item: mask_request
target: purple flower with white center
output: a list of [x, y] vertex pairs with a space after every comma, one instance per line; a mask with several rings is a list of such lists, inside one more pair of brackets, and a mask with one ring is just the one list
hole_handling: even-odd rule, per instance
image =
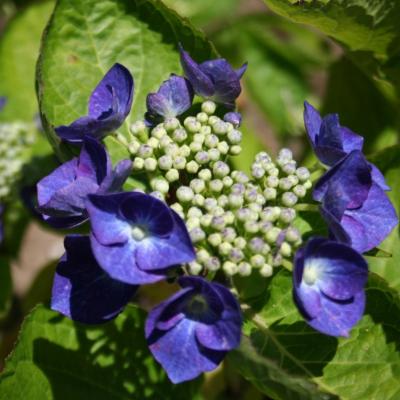
[[159, 122], [164, 119], [173, 118], [184, 113], [186, 111], [191, 107], [194, 95], [193, 90], [189, 82], [186, 78], [172, 74], [168, 80], [164, 81], [156, 93], [150, 93], [147, 97], [147, 107], [146, 120], [151, 123]]
[[131, 108], [133, 96], [134, 86], [133, 78], [129, 71], [123, 66], [117, 63], [108, 71], [96, 87], [90, 96], [88, 110], [88, 115], [79, 118], [67, 126], [60, 126], [54, 129], [58, 136], [65, 141], [72, 143], [81, 143], [85, 135], [88, 135], [100, 139], [120, 127], [129, 113]]
[[227, 352], [237, 347], [240, 343], [242, 319], [240, 308], [236, 299], [227, 288], [217, 283], [209, 282], [203, 278], [186, 276], [179, 279], [179, 283], [182, 289], [171, 297], [154, 308], [149, 314], [146, 322], [145, 331], [147, 341], [152, 354], [163, 367], [174, 384], [193, 379], [203, 372], [210, 371], [216, 368], [223, 359]]
[[379, 245], [390, 233], [398, 223], [398, 219], [395, 210], [386, 193], [375, 180], [371, 170], [371, 166], [360, 151], [355, 150], [323, 175], [316, 185], [313, 195], [315, 200], [322, 202], [321, 212], [329, 227], [330, 232], [335, 239], [349, 245], [361, 253], [365, 252]]
[[[328, 166], [332, 166], [343, 159], [351, 152], [355, 150], [362, 151], [364, 138], [353, 132], [348, 128], [340, 125], [338, 114], [329, 114], [322, 118], [316, 109], [307, 102], [305, 102], [304, 119], [306, 130], [315, 153], [320, 161]], [[384, 190], [390, 190], [386, 184], [383, 176], [377, 167], [371, 163], [369, 163], [374, 181]]]
[[143, 284], [156, 282], [165, 279], [171, 267], [194, 260], [195, 252], [185, 225], [182, 219], [170, 208], [163, 202], [149, 195], [138, 192], [130, 192], [105, 195], [90, 195], [87, 204], [92, 229], [91, 240], [93, 252], [100, 266], [113, 278], [131, 284]]
[[97, 193], [105, 193], [119, 191], [130, 173], [132, 164], [130, 160], [123, 160], [119, 162], [113, 171], [109, 156], [103, 145], [93, 138], [86, 136], [79, 156], [61, 165], [49, 175], [38, 182], [37, 186], [39, 211], [43, 213], [44, 219], [51, 225], [57, 228], [69, 228], [80, 224], [86, 221], [88, 217], [86, 210], [86, 199], [88, 194]]
[[225, 122], [229, 122], [230, 123], [236, 128], [240, 127], [242, 121], [242, 117], [240, 113], [236, 112], [229, 112], [225, 114], [223, 118]]
[[98, 264], [92, 253], [89, 236], [71, 235], [66, 237], [64, 243], [66, 251], [57, 267], [54, 279], [51, 302], [51, 308], [76, 321], [88, 324], [98, 324], [106, 322], [116, 317], [124, 308], [137, 290], [137, 286], [124, 283], [111, 278]]
[[348, 337], [350, 329], [359, 321], [363, 314], [365, 306], [365, 296], [364, 287], [368, 278], [368, 266], [362, 256], [349, 246], [323, 238], [311, 238], [304, 247], [297, 251], [294, 261], [293, 279], [294, 283], [293, 290], [294, 300], [299, 310], [311, 327], [327, 335]]
[[206, 61], [200, 64], [196, 63], [184, 49], [180, 46], [181, 62], [184, 72], [194, 89], [195, 93], [205, 98], [211, 99], [218, 103], [222, 104], [228, 108], [234, 108], [236, 99], [241, 92], [240, 80], [247, 68], [247, 62], [240, 69], [235, 71], [225, 59], [218, 59]]

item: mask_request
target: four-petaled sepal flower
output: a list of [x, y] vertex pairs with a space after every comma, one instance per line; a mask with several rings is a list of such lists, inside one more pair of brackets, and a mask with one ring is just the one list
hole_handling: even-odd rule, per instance
[[85, 135], [101, 139], [121, 126], [130, 111], [133, 99], [134, 83], [132, 75], [125, 67], [120, 64], [115, 64], [105, 75], [91, 94], [89, 102], [88, 115], [79, 118], [67, 126], [60, 126], [54, 129], [58, 136], [65, 141], [72, 143], [81, 143]]
[[65, 238], [65, 247], [66, 251], [59, 263], [56, 270], [52, 291], [51, 308], [76, 321], [88, 324], [98, 324], [106, 322], [116, 317], [124, 308], [135, 293], [137, 286], [132, 285], [113, 279], [99, 266], [92, 253], [89, 236], [71, 235]]
[[171, 267], [192, 261], [195, 257], [194, 249], [184, 222], [177, 214], [163, 202], [152, 196], [138, 192], [103, 195], [90, 195], [87, 204], [92, 229], [91, 240], [93, 252], [100, 266], [113, 278], [131, 284], [142, 284], [155, 282], [165, 279]]
[[293, 293], [295, 303], [309, 325], [322, 333], [333, 336], [349, 336], [349, 330], [361, 319], [365, 306], [365, 296], [364, 287], [368, 278], [368, 265], [361, 255], [349, 246], [323, 238], [313, 238], [306, 243], [305, 247], [300, 249], [295, 255], [293, 275], [294, 282]]
[[236, 99], [241, 92], [240, 80], [247, 68], [247, 62], [236, 72], [225, 59], [217, 59], [206, 61], [200, 64], [196, 63], [184, 49], [180, 47], [181, 62], [184, 72], [194, 89], [195, 93], [203, 97], [212, 99], [228, 108], [234, 108]]
[[181, 115], [191, 107], [194, 94], [193, 90], [189, 82], [186, 78], [172, 74], [168, 80], [164, 81], [156, 93], [150, 93], [147, 97], [147, 107], [146, 120], [151, 124], [155, 124], [160, 122], [165, 119], [172, 118]]
[[93, 138], [86, 136], [79, 156], [63, 164], [46, 177], [39, 181], [37, 185], [39, 210], [43, 213], [44, 219], [52, 226], [58, 228], [69, 228], [80, 224], [86, 221], [88, 217], [85, 204], [88, 193], [104, 193], [121, 190], [122, 185], [130, 173], [132, 164], [130, 160], [123, 160], [119, 162], [113, 171], [109, 156], [103, 145]]
[[227, 352], [237, 347], [240, 343], [242, 319], [239, 304], [228, 288], [217, 283], [211, 282], [199, 277], [186, 277], [179, 278], [179, 283], [182, 289], [167, 300], [161, 303], [150, 312], [146, 322], [145, 331], [150, 350], [158, 362], [162, 365], [172, 382], [177, 383], [193, 379], [203, 372], [214, 370], [222, 360]]

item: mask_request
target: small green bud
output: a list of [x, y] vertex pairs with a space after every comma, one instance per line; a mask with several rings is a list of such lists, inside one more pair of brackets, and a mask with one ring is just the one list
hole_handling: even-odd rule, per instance
[[229, 210], [224, 213], [225, 224], [226, 223], [227, 225], [232, 224], [233, 224], [235, 220], [235, 216], [233, 212]]
[[189, 233], [191, 240], [195, 243], [197, 243], [203, 241], [206, 237], [205, 233], [201, 228], [197, 226], [192, 228]]
[[242, 276], [250, 276], [251, 274], [252, 269], [251, 264], [247, 263], [248, 262], [240, 262], [238, 266], [238, 273]]
[[296, 170], [296, 174], [300, 181], [304, 182], [307, 181], [310, 177], [310, 173], [308, 169], [304, 167], [300, 167]]
[[230, 187], [233, 185], [233, 179], [229, 176], [225, 176], [222, 180], [225, 187], [229, 188]]
[[178, 128], [173, 131], [172, 138], [173, 138], [175, 142], [180, 143], [184, 142], [187, 138], [187, 132], [182, 128]]
[[239, 131], [234, 129], [229, 132], [228, 133], [227, 137], [230, 143], [234, 145], [236, 144], [240, 144], [240, 143], [242, 140], [242, 133]]
[[224, 228], [222, 232], [221, 232], [223, 240], [227, 242], [233, 242], [237, 235], [235, 229], [231, 227], [228, 227]]
[[177, 198], [182, 202], [189, 202], [193, 199], [194, 195], [193, 191], [190, 187], [184, 186], [182, 186], [177, 189], [176, 194]]
[[203, 125], [205, 126], [202, 126], [199, 132], [200, 133], [204, 135], [206, 138], [209, 135], [213, 134], [212, 133], [211, 127], [207, 125]]
[[191, 117], [187, 117], [184, 121], [184, 125], [187, 130], [192, 133], [198, 132], [200, 130], [201, 126], [200, 122], [195, 119], [197, 118]]
[[165, 176], [168, 181], [171, 182], [177, 181], [179, 178], [179, 174], [178, 170], [174, 169], [170, 169], [166, 174]]
[[200, 193], [204, 191], [206, 186], [204, 181], [200, 179], [194, 179], [190, 182], [190, 186], [195, 193]]
[[288, 224], [292, 222], [295, 219], [296, 215], [296, 211], [294, 209], [288, 208], [284, 208], [286, 209], [281, 209], [281, 212], [279, 218], [283, 223]]
[[284, 191], [287, 191], [291, 189], [292, 187], [292, 183], [289, 178], [285, 177], [286, 178], [281, 178], [279, 181], [279, 188]]
[[229, 204], [234, 208], [240, 208], [243, 204], [244, 200], [242, 195], [236, 194], [230, 194], [228, 198], [229, 200]]
[[152, 137], [147, 141], [147, 145], [151, 147], [153, 150], [158, 148], [159, 144], [159, 140], [157, 138], [153, 137]]
[[[221, 120], [219, 120], [212, 124], [211, 123], [213, 132], [218, 135], [223, 135], [227, 133], [227, 126], [225, 122]], [[211, 121], [211, 118], [210, 119]]]
[[271, 265], [266, 263], [260, 268], [260, 273], [263, 277], [267, 278], [273, 275], [273, 269]]
[[199, 194], [195, 194], [195, 195], [192, 202], [193, 202], [194, 205], [201, 207], [204, 205], [205, 199], [203, 195]]
[[169, 155], [162, 155], [158, 160], [158, 165], [161, 170], [169, 170], [172, 168], [173, 162], [172, 157]]
[[146, 132], [147, 130], [146, 126], [144, 122], [145, 121], [137, 121], [130, 125], [130, 131], [134, 136], [138, 136]]
[[208, 169], [201, 169], [198, 174], [199, 178], [205, 181], [209, 181], [212, 177], [212, 174], [210, 170]]
[[203, 249], [199, 249], [196, 254], [196, 258], [199, 262], [203, 263], [207, 261], [208, 260], [210, 256], [207, 250]]
[[190, 150], [192, 153], [196, 153], [201, 152], [203, 147], [202, 143], [198, 142], [192, 141], [189, 146]]
[[209, 214], [205, 214], [200, 220], [200, 224], [204, 227], [206, 228], [210, 226], [211, 225], [211, 221], [213, 217], [213, 215]]
[[201, 110], [207, 114], [210, 115], [214, 114], [214, 113], [216, 109], [216, 104], [213, 102], [209, 100], [203, 102], [201, 106]]
[[264, 256], [263, 256], [259, 254], [255, 254], [257, 255], [253, 255], [250, 259], [250, 262], [252, 266], [252, 267], [256, 268], [260, 268], [265, 264], [265, 260]]
[[179, 213], [183, 213], [183, 208], [181, 204], [176, 202], [177, 203], [173, 203], [170, 207], [176, 212]]
[[232, 247], [231, 243], [227, 242], [222, 242], [218, 247], [218, 251], [220, 255], [227, 256], [230, 252], [232, 248]]
[[217, 179], [214, 179], [209, 182], [209, 187], [212, 192], [219, 193], [221, 192], [223, 188], [223, 184], [221, 180]]
[[157, 168], [157, 160], [154, 158], [146, 158], [144, 161], [144, 166], [145, 170], [151, 172], [156, 170]]
[[292, 207], [297, 203], [298, 199], [298, 197], [292, 192], [284, 192], [281, 199], [283, 205], [284, 205], [287, 207]]
[[305, 197], [306, 193], [306, 189], [305, 189], [304, 185], [296, 185], [293, 189], [294, 194], [298, 197], [301, 198]]
[[183, 157], [189, 157], [189, 156], [191, 153], [190, 147], [187, 145], [186, 144], [182, 145], [179, 149], [179, 155]]
[[[268, 169], [267, 171], [270, 177], [271, 176], [278, 177], [279, 175], [279, 169], [275, 167]], [[272, 186], [268, 185], [269, 186], [271, 187]]]
[[202, 210], [197, 207], [190, 207], [187, 213], [188, 218], [201, 218], [203, 215]]
[[208, 150], [209, 159], [212, 161], [218, 161], [220, 158], [220, 153], [218, 149], [214, 148]]
[[130, 154], [135, 155], [136, 155], [140, 147], [140, 142], [136, 141], [138, 140], [134, 140], [130, 142], [128, 146], [128, 151], [129, 149]]
[[239, 145], [234, 145], [230, 147], [230, 151], [229, 151], [231, 155], [239, 155], [241, 153], [242, 149], [243, 148]]
[[220, 262], [218, 258], [216, 257], [210, 257], [204, 264], [206, 268], [210, 271], [216, 271], [220, 269]]
[[297, 228], [291, 227], [289, 227], [286, 232], [285, 238], [288, 242], [292, 243], [296, 243], [301, 239], [301, 235]]
[[193, 135], [193, 141], [196, 142], [203, 144], [205, 140], [205, 135], [200, 133], [197, 133]]
[[276, 227], [272, 227], [265, 235], [265, 237], [268, 242], [272, 244], [276, 242], [282, 230]]
[[203, 124], [207, 123], [208, 119], [208, 114], [204, 112], [201, 112], [197, 114], [196, 119], [202, 124]]
[[185, 158], [181, 156], [176, 156], [173, 161], [173, 164], [174, 168], [179, 169], [177, 170], [184, 169], [186, 165], [186, 158]]
[[164, 151], [166, 155], [170, 155], [173, 158], [179, 155], [179, 150], [180, 150], [178, 145], [177, 144], [172, 142], [173, 143], [168, 144], [164, 147]]
[[196, 161], [192, 160], [186, 164], [186, 168], [187, 172], [191, 173], [192, 174], [196, 174], [198, 171], [200, 166], [199, 165]]
[[264, 197], [267, 201], [276, 199], [277, 195], [277, 190], [274, 188], [269, 187], [265, 189], [264, 188], [263, 195]]
[[154, 128], [153, 128], [151, 132], [151, 136], [156, 138], [160, 140], [165, 136], [166, 138], [167, 136], [169, 140], [170, 139], [167, 135], [167, 133], [165, 129], [162, 125], [159, 125]]
[[229, 201], [227, 196], [223, 194], [219, 196], [217, 200], [219, 206], [223, 208], [225, 208], [228, 204]]
[[198, 218], [188, 218], [186, 221], [186, 225], [189, 231], [200, 226], [200, 219]]
[[233, 242], [235, 247], [240, 249], [242, 250], [246, 247], [247, 241], [242, 237], [236, 237]]
[[228, 154], [230, 148], [227, 142], [223, 141], [222, 141], [218, 143], [217, 148], [221, 154], [225, 155]]
[[155, 178], [151, 180], [151, 187], [156, 191], [158, 191], [164, 194], [168, 193], [169, 189], [169, 185], [168, 181], [163, 178]]
[[204, 144], [209, 148], [213, 148], [217, 147], [218, 143], [219, 143], [219, 139], [216, 135], [212, 134], [205, 136]]
[[133, 169], [136, 170], [140, 170], [144, 168], [144, 161], [143, 159], [139, 157], [135, 157], [135, 159], [133, 161]]
[[236, 248], [232, 248], [229, 253], [229, 257], [230, 261], [237, 263], [243, 260], [244, 256], [244, 254], [241, 249]]
[[292, 253], [292, 250], [290, 244], [286, 242], [283, 242], [280, 248], [280, 254], [285, 257], [290, 257]]
[[279, 254], [279, 253], [275, 255], [272, 261], [272, 265], [275, 267], [280, 267], [278, 266], [282, 265], [283, 258], [281, 254]]
[[165, 120], [163, 124], [166, 131], [171, 132], [179, 128], [180, 124], [179, 120], [176, 118], [169, 118]]
[[247, 233], [257, 233], [259, 230], [259, 224], [255, 221], [246, 221], [244, 224], [244, 228]]
[[122, 134], [118, 133], [114, 136], [116, 136], [117, 140], [125, 146], [127, 147], [129, 145], [128, 141], [124, 135]]
[[297, 165], [295, 161], [294, 160], [285, 164], [281, 167], [283, 171], [284, 172], [288, 175], [294, 174], [296, 171]]
[[210, 159], [208, 152], [204, 151], [199, 151], [195, 156], [195, 161], [202, 165], [207, 163], [211, 160]]
[[311, 180], [308, 180], [304, 182], [303, 185], [306, 190], [310, 189], [312, 187], [312, 183]]
[[221, 234], [219, 233], [213, 233], [208, 236], [208, 241], [213, 247], [217, 247], [221, 244], [222, 240]]
[[[172, 139], [166, 134], [165, 135], [159, 138], [159, 143], [160, 147], [164, 149], [164, 152], [168, 145], [173, 144], [173, 143]], [[154, 130], [153, 131], [154, 133]]]

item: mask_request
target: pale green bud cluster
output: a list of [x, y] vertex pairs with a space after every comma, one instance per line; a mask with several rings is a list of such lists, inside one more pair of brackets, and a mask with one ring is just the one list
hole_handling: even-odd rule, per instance
[[176, 118], [169, 119], [149, 130], [141, 120], [131, 125], [131, 140], [127, 146], [133, 157], [134, 170], [148, 173], [153, 195], [168, 202], [171, 206], [184, 220], [197, 252], [197, 259], [188, 265], [188, 271], [194, 275], [222, 270], [226, 275], [249, 276], [255, 268], [264, 278], [273, 274], [273, 268], [282, 265], [285, 259], [291, 260], [295, 251], [301, 243], [301, 235], [293, 225], [296, 214], [294, 207], [311, 186], [310, 173], [305, 167], [297, 167], [290, 150], [282, 149], [274, 162], [265, 151], [256, 156], [249, 176], [242, 171], [232, 170], [227, 160], [228, 156], [240, 154], [242, 133], [215, 115], [216, 106], [212, 101], [205, 101], [197, 115], [188, 117], [182, 123]]
[[18, 180], [21, 175], [21, 171], [24, 163], [24, 154], [27, 150], [27, 146], [33, 142], [34, 138], [32, 134], [26, 125], [21, 123], [0, 124], [0, 203], [6, 202], [11, 193], [14, 185]]

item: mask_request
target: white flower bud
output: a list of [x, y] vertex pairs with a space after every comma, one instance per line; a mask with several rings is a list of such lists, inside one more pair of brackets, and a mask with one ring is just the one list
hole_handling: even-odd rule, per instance
[[289, 227], [286, 232], [285, 238], [288, 242], [292, 243], [296, 243], [300, 241], [301, 237], [301, 235], [297, 228], [291, 227]]
[[304, 182], [307, 181], [310, 177], [310, 173], [308, 169], [304, 167], [300, 167], [296, 170], [296, 174], [300, 181]]
[[276, 227], [272, 227], [265, 235], [265, 238], [268, 242], [272, 244], [276, 242], [281, 232], [281, 229]]
[[201, 152], [203, 147], [202, 143], [198, 142], [196, 142], [192, 141], [189, 146], [190, 150], [192, 153], [196, 153]]
[[229, 188], [230, 187], [233, 185], [233, 179], [229, 176], [225, 176], [222, 180], [225, 187]]
[[204, 249], [199, 249], [196, 254], [196, 258], [199, 262], [203, 263], [207, 261], [208, 260], [210, 256], [208, 251]]
[[197, 207], [190, 207], [187, 213], [187, 217], [190, 218], [201, 218], [203, 215], [202, 210]]
[[247, 242], [243, 237], [236, 237], [233, 242], [235, 247], [243, 250], [246, 246]]
[[159, 144], [159, 140], [157, 138], [153, 137], [152, 137], [147, 141], [147, 145], [151, 147], [153, 150], [158, 148]]
[[186, 221], [186, 225], [189, 231], [200, 226], [200, 219], [198, 218], [188, 218]]
[[232, 247], [231, 243], [227, 242], [222, 242], [218, 247], [218, 251], [220, 255], [227, 256], [231, 250], [232, 248]]
[[234, 208], [240, 208], [243, 204], [244, 200], [242, 195], [236, 194], [230, 194], [228, 198], [229, 198], [229, 204]]
[[263, 277], [267, 278], [273, 275], [273, 269], [271, 265], [266, 263], [260, 268], [260, 273]]
[[298, 197], [292, 192], [285, 192], [287, 193], [283, 193], [281, 200], [283, 205], [284, 205], [287, 207], [292, 207], [297, 203], [298, 199]]
[[263, 256], [259, 254], [255, 254], [257, 255], [253, 255], [250, 259], [250, 262], [252, 266], [252, 267], [256, 268], [260, 268], [265, 264], [265, 260], [264, 256]]
[[199, 275], [201, 272], [203, 268], [201, 264], [195, 261], [193, 261], [188, 264], [189, 273], [192, 275]]
[[213, 217], [213, 215], [209, 214], [205, 214], [200, 220], [200, 224], [204, 227], [206, 228], [210, 226], [211, 225], [211, 221]]
[[282, 265], [283, 258], [281, 254], [277, 253], [279, 254], [276, 254], [272, 261], [272, 265], [275, 267], [280, 267], [278, 266]]
[[228, 175], [230, 171], [229, 165], [222, 161], [217, 161], [213, 166], [213, 172], [216, 177], [222, 178]]
[[171, 132], [179, 128], [180, 124], [179, 120], [176, 118], [169, 118], [164, 121], [163, 125], [166, 130], [166, 131]]
[[252, 167], [251, 172], [252, 176], [256, 179], [260, 179], [265, 175], [265, 171], [261, 165], [257, 164], [253, 164]]
[[236, 274], [238, 269], [237, 265], [232, 262], [228, 261], [227, 261], [225, 262], [224, 262], [222, 267], [224, 272], [229, 276], [232, 276]]
[[311, 180], [308, 180], [304, 182], [303, 185], [306, 190], [310, 189], [312, 187], [312, 183]]
[[162, 193], [159, 191], [154, 191], [150, 193], [151, 196], [157, 198], [159, 200], [164, 201], [165, 199], [163, 193]]
[[175, 129], [172, 135], [172, 139], [173, 138], [175, 142], [180, 143], [184, 142], [187, 138], [187, 132], [182, 128], [177, 128], [179, 129]]
[[199, 132], [200, 133], [204, 135], [206, 137], [211, 134], [212, 134], [212, 131], [210, 126], [206, 125], [205, 125], [203, 126], [202, 126]]
[[145, 125], [144, 121], [137, 121], [130, 125], [130, 131], [134, 136], [138, 136], [147, 131], [146, 125]]
[[297, 164], [295, 161], [292, 161], [288, 162], [281, 167], [283, 171], [284, 172], [288, 175], [294, 174], [296, 172]]
[[208, 239], [208, 241], [213, 247], [217, 247], [221, 244], [222, 240], [221, 234], [219, 233], [213, 233], [209, 235], [207, 239]]
[[182, 205], [176, 202], [177, 203], [173, 203], [170, 207], [176, 212], [181, 215], [182, 213], [183, 215], [183, 209]]
[[172, 168], [173, 162], [172, 157], [169, 155], [162, 155], [158, 160], [158, 165], [161, 170], [169, 170]]
[[222, 141], [218, 143], [217, 148], [221, 154], [225, 155], [228, 154], [230, 148], [227, 142], [223, 141]]
[[289, 178], [285, 177], [286, 178], [281, 178], [279, 181], [279, 188], [284, 191], [287, 191], [291, 189], [292, 187], [292, 183]]
[[219, 231], [222, 231], [225, 227], [225, 221], [223, 217], [224, 216], [214, 216], [211, 221], [211, 227]]
[[168, 181], [171, 182], [177, 181], [179, 178], [179, 174], [178, 170], [174, 169], [170, 169], [166, 174], [165, 176]]
[[244, 254], [242, 250], [237, 248], [232, 248], [229, 253], [229, 257], [230, 261], [237, 263], [243, 260], [244, 256]]
[[208, 119], [208, 114], [204, 112], [201, 112], [196, 115], [196, 119], [202, 124], [203, 124], [207, 123]]
[[293, 154], [291, 150], [287, 148], [284, 148], [279, 151], [278, 156], [276, 160], [278, 164], [279, 165], [281, 166], [285, 164], [293, 159]]
[[133, 169], [136, 170], [140, 170], [144, 168], [144, 161], [143, 159], [139, 157], [135, 157], [135, 159], [133, 161]]
[[[228, 129], [227, 123], [221, 120], [218, 120], [212, 124], [212, 129], [215, 134], [219, 135], [223, 135], [227, 133]], [[210, 118], [210, 122], [211, 124], [211, 120]]]
[[229, 210], [223, 214], [226, 225], [228, 225], [233, 224], [235, 220], [235, 216], [233, 212]]
[[183, 157], [189, 157], [189, 156], [191, 153], [190, 147], [187, 145], [186, 144], [182, 145], [179, 149], [179, 155]]
[[254, 253], [258, 253], [258, 254], [262, 253], [265, 243], [263, 239], [260, 237], [255, 237], [251, 239], [248, 244], [249, 249]]
[[266, 186], [273, 189], [278, 187], [280, 183], [280, 181], [278, 177], [276, 176], [268, 176], [266, 179]]
[[242, 149], [243, 148], [239, 145], [234, 145], [230, 147], [229, 153], [232, 155], [239, 155], [241, 153]]
[[216, 257], [210, 257], [204, 264], [206, 268], [210, 271], [216, 271], [220, 269], [220, 262], [218, 258]]
[[214, 179], [209, 182], [209, 187], [212, 192], [219, 193], [221, 192], [223, 188], [223, 184], [221, 180], [217, 179]]
[[187, 130], [192, 133], [198, 132], [200, 130], [201, 126], [200, 122], [194, 117], [187, 117], [184, 121], [184, 125]]
[[267, 153], [263, 151], [256, 154], [255, 159], [256, 162], [260, 162], [260, 163], [264, 162], [268, 163], [271, 162], [271, 158]]
[[229, 131], [227, 137], [230, 143], [234, 145], [236, 144], [240, 144], [240, 143], [242, 140], [242, 133], [236, 129]]
[[189, 233], [191, 240], [195, 243], [197, 243], [203, 241], [206, 237], [205, 233], [201, 228], [197, 226], [192, 228]]
[[200, 193], [204, 191], [206, 186], [204, 181], [200, 179], [194, 179], [190, 182], [190, 186], [195, 193]]
[[212, 161], [218, 161], [220, 158], [220, 153], [218, 149], [214, 148], [208, 150], [209, 159]]
[[279, 217], [281, 212], [281, 209], [278, 207], [265, 207], [262, 211], [260, 216], [263, 221], [267, 221], [272, 222], [276, 221]]
[[146, 144], [142, 144], [139, 149], [138, 152], [138, 154], [140, 157], [145, 159], [151, 157], [153, 153], [153, 148], [150, 146]]
[[[171, 138], [166, 134], [159, 138], [159, 144], [161, 148], [166, 149], [168, 145], [173, 144], [173, 142]], [[154, 133], [154, 130], [153, 131]]]
[[218, 204], [217, 205], [217, 200], [214, 198], [206, 198], [204, 202], [204, 206], [207, 211], [211, 212], [216, 208]]
[[195, 194], [195, 195], [192, 201], [194, 205], [201, 207], [204, 205], [205, 199], [201, 194]]
[[167, 136], [169, 140], [170, 139], [167, 135], [167, 133], [163, 125], [159, 125], [154, 128], [153, 128], [151, 132], [151, 136], [156, 138], [160, 140], [165, 136], [166, 138]]
[[250, 276], [251, 274], [252, 269], [251, 264], [250, 264], [246, 262], [240, 262], [238, 266], [238, 273], [242, 276]]
[[212, 174], [210, 170], [208, 169], [201, 169], [198, 174], [199, 178], [205, 181], [209, 181], [212, 177]]
[[236, 182], [244, 184], [248, 182], [249, 182], [249, 178], [244, 172], [240, 171], [233, 171], [233, 172], [231, 175]]
[[294, 209], [288, 208], [283, 208], [285, 209], [281, 209], [281, 212], [279, 218], [283, 223], [288, 224], [292, 222], [294, 220], [296, 216], [296, 212]]
[[182, 186], [177, 189], [176, 194], [177, 198], [182, 202], [189, 202], [193, 199], [194, 195], [193, 191], [190, 187], [184, 186]]
[[212, 101], [208, 100], [204, 102], [203, 102], [201, 106], [201, 110], [207, 114], [210, 115], [214, 114], [214, 113], [216, 109], [216, 104]]
[[219, 138], [215, 135], [214, 134], [210, 134], [205, 137], [204, 144], [209, 148], [213, 148], [217, 147], [219, 142]]
[[306, 190], [304, 186], [305, 185], [296, 185], [293, 189], [294, 194], [298, 197], [301, 198], [305, 197], [307, 191]]
[[255, 221], [253, 221], [249, 220], [251, 221], [246, 221], [244, 224], [244, 228], [247, 233], [257, 233], [259, 230], [259, 224]]
[[[270, 177], [271, 176], [278, 177], [279, 175], [279, 169], [275, 167], [268, 169], [267, 171]], [[269, 184], [268, 186], [270, 186]]]
[[210, 159], [208, 152], [204, 151], [200, 151], [195, 155], [195, 159], [197, 162], [198, 163], [202, 165], [207, 163], [211, 160]]
[[173, 158], [177, 156], [179, 156], [179, 150], [180, 150], [178, 145], [177, 144], [172, 142], [173, 143], [167, 144], [164, 148], [164, 150], [165, 154], [169, 155]]
[[237, 235], [235, 229], [231, 227], [228, 227], [224, 228], [222, 232], [221, 232], [223, 240], [226, 242], [233, 242]]
[[196, 161], [192, 160], [186, 164], [186, 168], [187, 172], [191, 173], [192, 174], [196, 174], [199, 169], [199, 165]]
[[228, 204], [229, 200], [227, 196], [225, 195], [220, 195], [217, 200], [219, 206], [223, 208], [225, 208]]
[[279, 252], [283, 255], [282, 256], [286, 257], [290, 257], [292, 253], [292, 250], [290, 244], [286, 242], [283, 242], [281, 245]]
[[272, 229], [273, 225], [272, 222], [266, 221], [261, 221], [259, 224], [259, 231], [265, 234], [271, 229]]
[[151, 180], [151, 186], [153, 189], [153, 190], [161, 192], [163, 194], [164, 194], [168, 193], [169, 189], [169, 185], [168, 181], [163, 178], [158, 177]]
[[287, 179], [291, 182], [292, 186], [296, 186], [299, 182], [299, 180], [297, 176], [293, 174], [292, 175], [288, 175]]
[[244, 195], [246, 188], [246, 186], [244, 184], [240, 183], [236, 183], [231, 186], [231, 193], [234, 194], [240, 195]]
[[174, 168], [180, 170], [180, 169], [184, 169], [186, 165], [186, 158], [185, 158], [181, 156], [176, 156], [173, 160], [173, 164]]

